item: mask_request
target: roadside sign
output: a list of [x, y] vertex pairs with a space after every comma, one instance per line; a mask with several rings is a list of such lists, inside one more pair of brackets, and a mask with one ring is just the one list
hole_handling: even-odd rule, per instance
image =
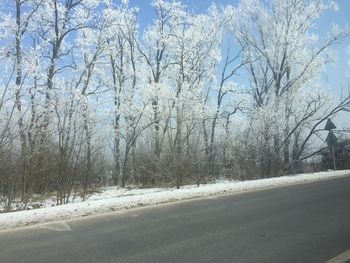
[[334, 146], [337, 143], [338, 139], [335, 135], [332, 130], [330, 130], [328, 135], [326, 139], [327, 145], [330, 147]]
[[330, 131], [333, 129], [336, 129], [336, 127], [333, 122], [329, 119], [328, 118], [326, 125], [324, 129]]
[[338, 139], [333, 132], [334, 129], [336, 129], [336, 127], [333, 122], [329, 119], [328, 119], [325, 127], [326, 128], [324, 129], [329, 131], [328, 135], [326, 139], [327, 144], [331, 151], [333, 159], [333, 165], [335, 171], [336, 169], [336, 162], [335, 158], [334, 147], [336, 144], [338, 140]]

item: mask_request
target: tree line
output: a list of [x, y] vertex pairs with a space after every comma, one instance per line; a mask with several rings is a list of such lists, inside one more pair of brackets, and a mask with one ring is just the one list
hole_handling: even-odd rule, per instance
[[346, 38], [349, 32], [334, 25], [325, 38], [315, 33], [318, 19], [327, 11], [336, 9], [336, 5], [320, 0], [258, 0], [240, 1], [237, 6], [220, 7], [213, 4], [203, 13], [190, 12], [180, 1], [151, 0], [155, 16], [151, 24], [146, 27], [139, 24], [139, 9], [129, 5], [126, 0], [120, 3], [98, 0], [10, 0], [7, 5], [0, 3], [0, 58], [1, 64], [0, 93], [0, 200], [4, 203], [3, 210], [11, 211], [14, 200], [21, 200], [24, 208], [34, 194], [56, 193], [58, 204], [67, 203], [76, 191], [86, 194], [90, 188], [100, 186], [111, 179], [115, 185], [162, 186], [205, 183], [220, 177], [242, 180], [270, 177], [288, 173], [302, 172], [305, 168], [305, 161], [318, 152], [323, 139], [322, 126], [325, 120], [350, 109], [350, 95], [345, 92], [339, 101], [322, 83], [326, 65], [333, 62], [332, 47]]

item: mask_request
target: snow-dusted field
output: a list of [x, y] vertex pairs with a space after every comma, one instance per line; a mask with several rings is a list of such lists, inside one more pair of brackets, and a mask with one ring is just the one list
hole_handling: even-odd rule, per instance
[[194, 185], [186, 186], [180, 189], [162, 189], [158, 188], [146, 189], [138, 189], [128, 190], [115, 187], [104, 188], [101, 192], [95, 193], [90, 196], [84, 201], [80, 199], [75, 199], [73, 203], [57, 206], [52, 206], [54, 202], [51, 198], [47, 200], [42, 208], [37, 209], [0, 214], [0, 229], [4, 229], [11, 228], [39, 223], [77, 218], [88, 215], [92, 215], [100, 213], [104, 213], [136, 207], [189, 199], [209, 196], [226, 193], [237, 193], [250, 190], [254, 190], [299, 183], [339, 177], [341, 176], [350, 175], [350, 170], [324, 172], [309, 174], [301, 174], [297, 175], [241, 182], [233, 182], [227, 181], [204, 185], [198, 187]]

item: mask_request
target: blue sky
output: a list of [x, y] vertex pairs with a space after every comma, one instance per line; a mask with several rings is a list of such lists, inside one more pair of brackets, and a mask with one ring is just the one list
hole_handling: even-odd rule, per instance
[[[340, 94], [340, 85], [347, 88], [350, 83], [350, 37], [340, 44], [334, 47], [337, 57], [336, 63], [327, 66], [326, 75], [324, 79], [325, 85], [333, 90], [337, 96]], [[343, 26], [350, 25], [350, 0], [336, 0], [339, 6], [339, 10], [335, 12], [329, 12], [323, 15], [318, 21], [318, 28], [320, 35], [326, 34], [330, 29], [333, 23]], [[203, 12], [213, 3], [224, 6], [229, 4], [234, 6], [238, 4], [238, 0], [183, 0], [182, 2], [187, 6], [189, 10], [196, 13]], [[150, 5], [150, 0], [130, 0], [130, 6], [137, 6], [140, 8], [139, 19], [141, 30], [151, 23], [155, 13]]]

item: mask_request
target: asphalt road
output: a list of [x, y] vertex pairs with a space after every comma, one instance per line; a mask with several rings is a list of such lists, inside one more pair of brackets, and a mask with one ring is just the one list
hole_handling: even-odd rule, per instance
[[149, 208], [138, 209], [102, 216], [69, 221], [7, 232], [0, 232], [0, 262], [66, 263], [97, 262], [145, 262], [154, 263], [161, 262], [168, 263], [179, 262], [183, 263], [226, 262], [303, 262], [324, 262], [350, 249], [350, 177], [273, 189], [186, 202]]

